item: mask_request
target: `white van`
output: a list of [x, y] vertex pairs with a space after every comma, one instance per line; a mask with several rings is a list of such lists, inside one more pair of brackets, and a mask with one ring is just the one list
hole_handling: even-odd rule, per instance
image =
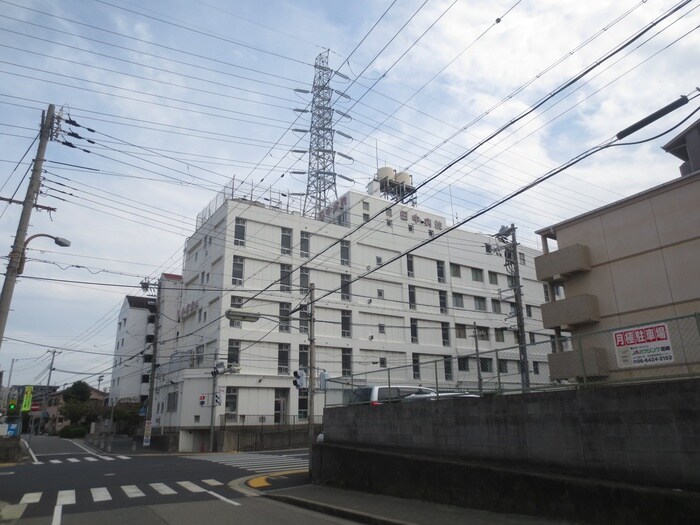
[[357, 387], [351, 390], [344, 392], [346, 404], [368, 404], [372, 406], [393, 402], [399, 402], [414, 396], [424, 396], [437, 395], [436, 391], [426, 387], [406, 385], [386, 386], [381, 385], [379, 386], [367, 386]]

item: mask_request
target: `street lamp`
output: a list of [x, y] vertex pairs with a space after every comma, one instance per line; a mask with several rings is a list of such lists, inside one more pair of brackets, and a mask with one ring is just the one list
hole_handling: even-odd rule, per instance
[[15, 285], [18, 275], [22, 275], [26, 259], [26, 250], [30, 241], [38, 237], [47, 237], [53, 239], [58, 246], [67, 247], [71, 245], [70, 241], [64, 238], [41, 233], [30, 236], [23, 242], [19, 242], [13, 249], [10, 254], [5, 279], [0, 297], [0, 347], [4, 337], [4, 333], [6, 326]]

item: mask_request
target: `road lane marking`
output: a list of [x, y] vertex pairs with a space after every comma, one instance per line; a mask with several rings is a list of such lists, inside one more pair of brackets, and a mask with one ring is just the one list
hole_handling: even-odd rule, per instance
[[132, 498], [140, 497], [144, 497], [146, 495], [135, 485], [125, 485], [121, 486], [122, 490], [123, 490], [127, 497]]
[[52, 519], [52, 525], [60, 525], [61, 523], [62, 505], [56, 505], [54, 509], [54, 511]]
[[28, 443], [22, 437], [21, 440], [24, 444], [26, 446], [27, 450], [32, 457], [34, 463], [38, 462], [37, 461], [37, 457], [31, 449]]
[[130, 457], [122, 455], [119, 455], [115, 457], [117, 457], [117, 458], [125, 460], [131, 459]]
[[11, 520], [19, 520], [22, 516], [27, 506], [26, 504], [20, 504], [16, 505], [8, 505], [2, 508], [2, 512], [1, 512], [3, 523], [8, 522]]
[[49, 461], [51, 462], [49, 463], [58, 464], [62, 463], [62, 461], [58, 459], [54, 459]]
[[92, 495], [94, 503], [95, 502], [110, 501], [112, 498], [107, 488], [103, 487], [96, 488], [90, 488]]
[[34, 465], [42, 465], [45, 463], [41, 461], [37, 461], [32, 463]]
[[177, 492], [165, 484], [163, 483], [150, 483], [150, 486], [155, 490], [162, 495], [172, 495], [177, 494]]
[[203, 488], [191, 482], [187, 481], [180, 481], [176, 483], [191, 492], [196, 493], [206, 492], [207, 491]]
[[76, 500], [75, 499], [75, 490], [63, 490], [58, 492], [57, 499], [57, 506], [59, 506], [75, 504]]
[[210, 486], [221, 486], [224, 484], [214, 479], [204, 479], [206, 480], [202, 480], [202, 482]]
[[89, 462], [93, 462], [98, 461], [98, 459], [94, 457], [89, 456], [84, 459]]
[[206, 490], [207, 493], [219, 499], [224, 502], [228, 503], [235, 506], [240, 506], [240, 503], [237, 502], [224, 497], [212, 491]]
[[26, 493], [22, 498], [20, 502], [20, 504], [26, 504], [37, 503], [41, 500], [42, 492], [35, 492], [33, 493]]
[[81, 461], [80, 460], [76, 458], [67, 458], [67, 461], [72, 463], [76, 463]]
[[8, 471], [4, 472], [0, 472], [0, 475], [11, 475], [15, 474], [15, 471]]

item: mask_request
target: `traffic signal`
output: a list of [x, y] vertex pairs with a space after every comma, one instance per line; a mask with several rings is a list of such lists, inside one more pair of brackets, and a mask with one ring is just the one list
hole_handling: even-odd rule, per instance
[[216, 406], [221, 406], [221, 397], [219, 393], [217, 392], [215, 395], [215, 402]]
[[202, 393], [199, 397], [199, 403], [200, 407], [204, 407], [206, 402], [206, 396], [203, 394]]
[[293, 373], [294, 378], [293, 382], [294, 386], [298, 389], [304, 389], [308, 387], [306, 372], [303, 370], [295, 370]]
[[8, 411], [9, 413], [13, 413], [16, 412], [17, 408], [17, 406], [16, 401], [10, 401], [9, 405], [8, 406]]

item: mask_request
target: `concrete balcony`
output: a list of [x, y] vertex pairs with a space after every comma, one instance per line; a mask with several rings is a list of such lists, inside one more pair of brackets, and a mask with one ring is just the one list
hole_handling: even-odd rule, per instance
[[565, 279], [570, 275], [579, 272], [588, 272], [591, 268], [589, 250], [587, 246], [579, 244], [575, 244], [535, 258], [535, 264], [537, 279], [541, 281], [561, 281]]
[[577, 351], [571, 351], [549, 354], [548, 361], [551, 380], [562, 380], [585, 377], [588, 378], [601, 378], [609, 375], [609, 371], [606, 353], [606, 350], [602, 348], [590, 348], [584, 349], [582, 355]]
[[600, 318], [599, 313], [597, 297], [589, 294], [584, 294], [543, 304], [542, 303], [541, 308], [542, 321], [545, 328], [553, 328], [566, 326], [573, 327], [586, 324], [598, 322]]

